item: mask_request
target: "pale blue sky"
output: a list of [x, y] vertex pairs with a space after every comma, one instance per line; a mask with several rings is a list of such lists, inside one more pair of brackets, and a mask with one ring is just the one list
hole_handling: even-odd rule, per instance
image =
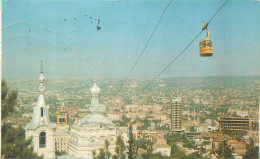
[[[128, 0], [116, 1], [73, 1], [49, 0], [45, 1], [35, 0], [4, 0], [3, 5], [2, 21], [3, 47], [3, 78], [34, 78], [39, 75], [40, 65], [40, 60], [43, 60], [43, 66], [46, 77], [92, 76], [95, 69], [99, 76], [108, 76], [125, 77], [146, 43], [169, 0], [133, 1]], [[180, 58], [164, 73], [161, 77], [182, 76], [204, 76], [227, 75], [260, 75], [260, 44], [260, 12], [259, 1], [230, 0], [226, 6], [222, 9], [208, 27], [212, 35], [214, 54], [212, 58], [203, 58], [199, 56], [199, 42], [205, 38], [206, 32], [202, 34]], [[130, 77], [153, 77], [161, 71], [200, 31], [204, 23], [208, 21], [218, 8], [223, 4], [226, 0], [205, 0], [187, 1], [173, 0], [142, 57]], [[101, 19], [101, 31], [96, 31], [97, 18]], [[92, 24], [89, 16], [93, 17]], [[80, 22], [75, 21], [75, 17]]]

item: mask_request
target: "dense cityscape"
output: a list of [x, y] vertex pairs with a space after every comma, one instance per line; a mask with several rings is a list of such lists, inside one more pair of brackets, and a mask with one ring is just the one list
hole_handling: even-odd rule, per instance
[[249, 1], [237, 0], [202, 0], [190, 1], [168, 0], [88, 0], [49, 0], [45, 1], [11, 0], [3, 0], [0, 5], [1, 51], [0, 55], [1, 79], [1, 144], [0, 158], [32, 159], [259, 159], [259, 130], [260, 84], [259, 42], [260, 32], [259, 21], [260, 0]]
[[[160, 153], [164, 157], [178, 158], [181, 155], [198, 158], [220, 158], [225, 152], [221, 149], [225, 144], [230, 150], [230, 154], [235, 158], [246, 156], [247, 149], [247, 145], [251, 144], [255, 147], [259, 147], [259, 133], [258, 129], [259, 117], [259, 87], [260, 77], [256, 76], [250, 77], [215, 77], [193, 78], [169, 78], [159, 79], [146, 89], [142, 89], [149, 81], [149, 79], [131, 79], [124, 87], [121, 93], [117, 94], [119, 87], [122, 82], [120, 79], [104, 78], [98, 77], [97, 83], [101, 90], [99, 97], [101, 103], [107, 105], [107, 110], [102, 114], [107, 118], [111, 120], [120, 129], [122, 136], [127, 136], [130, 123], [133, 128], [133, 133], [138, 146], [138, 155], [142, 156]], [[88, 106], [91, 101], [91, 94], [89, 89], [93, 83], [93, 78], [71, 78], [67, 79], [47, 79], [45, 83], [46, 91], [44, 95], [47, 104], [49, 108], [49, 117], [51, 122], [57, 123], [57, 130], [62, 126], [61, 130], [68, 130], [71, 125], [79, 121], [85, 116], [89, 114]], [[5, 120], [15, 125], [25, 125], [29, 123], [33, 114], [33, 108], [36, 104], [39, 93], [37, 89], [38, 81], [33, 79], [26, 79], [22, 80], [7, 80], [8, 85], [12, 88], [18, 90], [18, 99], [15, 114]], [[68, 150], [68, 139], [69, 133], [56, 136], [55, 143], [55, 147], [56, 155], [65, 154]], [[180, 116], [181, 126], [176, 132], [172, 127], [175, 121], [172, 116], [174, 104], [172, 100], [176, 98], [180, 98], [181, 106]], [[233, 120], [246, 120], [248, 125], [233, 125]], [[64, 147], [57, 138], [67, 138], [64, 142]], [[65, 123], [61, 120], [58, 118], [67, 118]]]

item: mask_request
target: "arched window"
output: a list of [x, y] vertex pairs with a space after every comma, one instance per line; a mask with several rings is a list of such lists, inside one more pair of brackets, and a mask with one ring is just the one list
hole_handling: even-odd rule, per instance
[[46, 133], [45, 132], [41, 132], [39, 136], [39, 148], [45, 148], [46, 146]]
[[41, 107], [41, 117], [43, 117], [43, 107]]

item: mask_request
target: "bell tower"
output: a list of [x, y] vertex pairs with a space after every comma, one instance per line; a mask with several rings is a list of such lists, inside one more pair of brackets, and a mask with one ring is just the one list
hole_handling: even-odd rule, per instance
[[32, 119], [30, 123], [26, 125], [25, 129], [26, 131], [26, 138], [30, 138], [31, 137], [33, 138], [32, 142], [33, 142], [34, 150], [39, 156], [44, 154], [44, 158], [53, 159], [55, 158], [54, 136], [54, 132], [56, 128], [56, 124], [55, 123], [51, 123], [49, 119], [48, 112], [49, 107], [46, 105], [44, 97], [45, 85], [44, 86], [45, 79], [42, 68], [42, 61], [41, 63], [41, 68], [40, 75], [38, 79], [39, 81], [39, 95], [38, 100], [36, 106], [33, 107], [33, 115]]

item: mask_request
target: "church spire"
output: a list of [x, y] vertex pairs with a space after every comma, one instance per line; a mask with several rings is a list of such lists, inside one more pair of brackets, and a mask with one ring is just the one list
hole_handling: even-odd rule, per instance
[[101, 90], [100, 89], [97, 85], [96, 82], [96, 71], [94, 71], [94, 85], [90, 88], [90, 92], [92, 96], [92, 100], [93, 98], [95, 102], [92, 104], [96, 103], [94, 104], [98, 104], [98, 97], [100, 93]]
[[48, 115], [48, 107], [45, 102], [44, 98], [45, 84], [44, 86], [45, 78], [43, 74], [42, 65], [42, 60], [41, 62], [41, 69], [39, 79], [38, 77], [39, 83], [39, 90], [40, 94], [36, 105], [33, 109], [33, 119], [32, 121], [34, 125], [50, 124], [48, 123], [50, 123]]
[[39, 73], [43, 73], [42, 64], [42, 59], [41, 61], [41, 72]]
[[38, 78], [40, 86], [39, 87], [40, 94], [43, 94], [45, 90], [45, 86], [44, 85], [45, 78], [43, 74], [42, 65], [42, 60], [41, 63], [41, 69], [39, 79]]
[[103, 105], [99, 104], [99, 95], [101, 91], [101, 89], [97, 86], [96, 79], [96, 71], [94, 71], [94, 85], [90, 88], [91, 98], [91, 106], [90, 104], [89, 109], [92, 114], [95, 113], [99, 114], [103, 112], [106, 108]]
[[94, 70], [94, 83], [96, 83], [96, 70]]

